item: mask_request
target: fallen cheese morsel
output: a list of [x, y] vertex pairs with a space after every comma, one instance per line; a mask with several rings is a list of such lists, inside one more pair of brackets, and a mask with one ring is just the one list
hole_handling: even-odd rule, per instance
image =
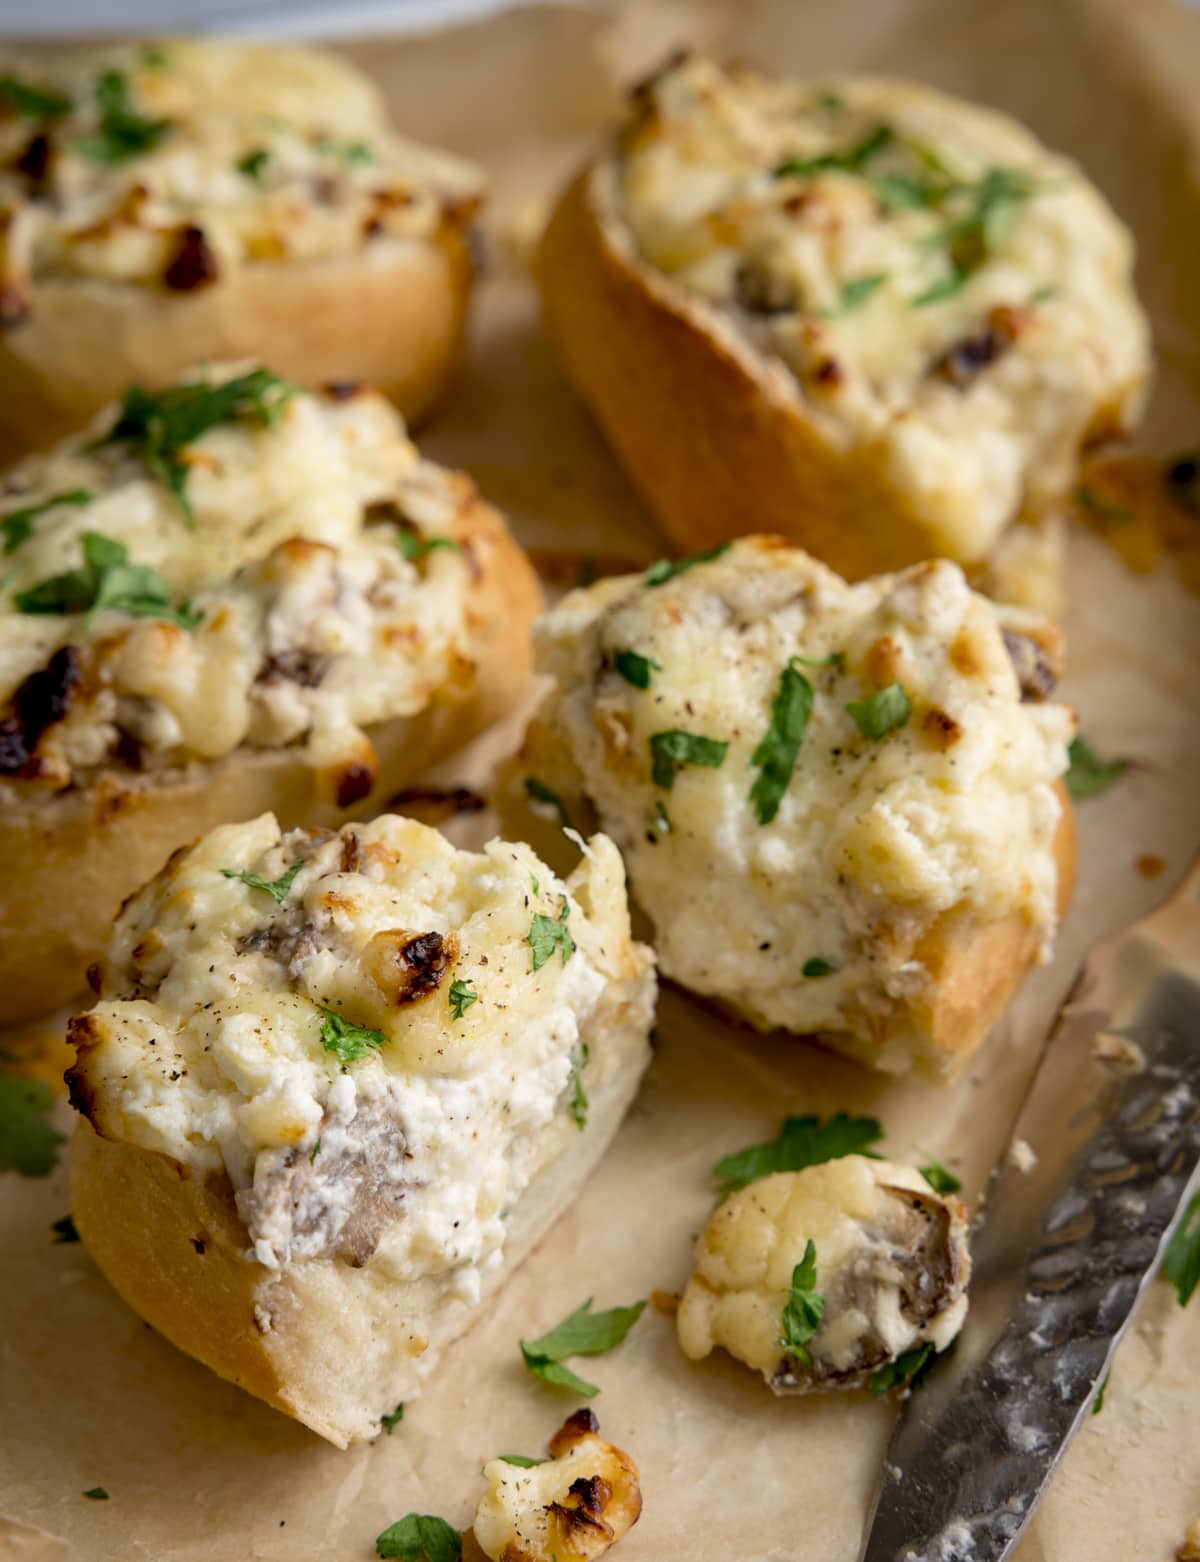
[[[719, 1346], [760, 1372], [776, 1394], [865, 1386], [879, 1370], [926, 1345], [943, 1351], [960, 1331], [967, 1309], [966, 1287], [970, 1271], [964, 1206], [956, 1199], [937, 1196], [916, 1169], [854, 1154], [800, 1171], [768, 1175], [728, 1197], [713, 1215], [698, 1242], [695, 1266], [676, 1316], [679, 1339], [686, 1356], [698, 1360]], [[795, 1281], [807, 1258], [815, 1259], [816, 1328], [805, 1344], [788, 1347], [785, 1313], [796, 1298]]]
[[548, 1444], [549, 1460], [525, 1468], [502, 1458], [492, 1459], [483, 1470], [489, 1485], [476, 1511], [474, 1533], [479, 1546], [493, 1562], [589, 1562], [607, 1552], [637, 1521], [643, 1508], [638, 1471], [630, 1456], [598, 1436], [598, 1422], [592, 1411], [584, 1407], [569, 1417]]

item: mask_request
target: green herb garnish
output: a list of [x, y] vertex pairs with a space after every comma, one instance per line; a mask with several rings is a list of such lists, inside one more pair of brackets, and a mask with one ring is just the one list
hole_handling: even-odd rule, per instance
[[540, 913], [534, 913], [527, 939], [532, 951], [532, 971], [536, 972], [551, 959], [556, 951], [560, 953], [564, 966], [576, 947], [567, 925], [569, 913], [569, 904], [565, 894], [561, 899], [561, 908], [559, 918], [555, 919]]
[[570, 823], [569, 816], [565, 806], [558, 795], [547, 785], [536, 777], [525, 777], [524, 788], [526, 795], [532, 802], [539, 803], [554, 810], [561, 826], [566, 829]]
[[878, 1397], [896, 1387], [913, 1385], [931, 1361], [935, 1351], [931, 1342], [925, 1342], [905, 1352], [894, 1360], [883, 1365], [869, 1378], [869, 1387], [873, 1396]]
[[1196, 1194], [1189, 1203], [1170, 1240], [1163, 1264], [1163, 1275], [1175, 1287], [1180, 1305], [1186, 1306], [1200, 1281], [1200, 1194]]
[[924, 306], [941, 300], [959, 291], [969, 277], [997, 252], [1009, 235], [1017, 206], [1035, 193], [1035, 185], [1025, 172], [995, 166], [987, 170], [979, 181], [972, 185], [957, 187], [970, 192], [973, 202], [967, 215], [930, 236], [929, 243], [945, 250], [950, 269], [947, 276], [913, 299], [915, 305]]
[[639, 689], [645, 690], [650, 687], [653, 672], [662, 670], [660, 663], [631, 650], [624, 650], [617, 653], [614, 663], [615, 669], [626, 682]]
[[413, 562], [419, 562], [435, 550], [441, 549], [462, 553], [462, 545], [453, 537], [442, 535], [424, 537], [399, 527], [396, 534], [396, 542], [405, 558]]
[[1064, 779], [1068, 791], [1073, 798], [1086, 798], [1104, 792], [1119, 779], [1130, 762], [1127, 758], [1120, 757], [1109, 761], [1101, 760], [1082, 736], [1077, 736], [1072, 741], [1068, 749], [1069, 767]]
[[34, 119], [52, 119], [61, 117], [70, 111], [71, 99], [56, 90], [24, 81], [10, 74], [0, 76], [0, 100], [18, 115]]
[[397, 1559], [401, 1562], [458, 1562], [462, 1554], [462, 1535], [441, 1517], [410, 1513], [381, 1533], [376, 1540], [376, 1553], [379, 1558]]
[[672, 790], [678, 770], [687, 765], [714, 768], [719, 768], [723, 762], [728, 748], [728, 742], [673, 729], [652, 735], [649, 741], [652, 759], [652, 777], [655, 785], [666, 790]]
[[273, 154], [266, 148], [260, 147], [253, 150], [238, 160], [236, 167], [239, 172], [255, 183], [261, 185]]
[[829, 319], [841, 318], [855, 311], [870, 298], [875, 291], [887, 281], [887, 275], [883, 273], [876, 273], [849, 280], [843, 286], [840, 300], [837, 306], [819, 311], [823, 317]]
[[924, 307], [944, 300], [957, 294], [965, 285], [969, 274], [964, 270], [954, 269], [946, 276], [912, 299], [914, 306]]
[[101, 111], [96, 135], [74, 143], [76, 152], [92, 160], [110, 163], [120, 163], [154, 149], [172, 127], [169, 121], [148, 119], [136, 111], [130, 98], [128, 78], [116, 70], [103, 73], [96, 83], [94, 95]]
[[844, 151], [828, 153], [805, 159], [788, 159], [774, 168], [774, 177], [811, 177], [826, 172], [834, 171], [859, 173], [876, 154], [892, 144], [896, 138], [894, 130], [888, 124], [880, 124], [872, 129], [862, 140]]
[[837, 967], [821, 957], [812, 957], [806, 960], [802, 968], [802, 976], [807, 979], [817, 979], [834, 973]]
[[760, 825], [774, 820], [789, 785], [811, 713], [814, 695], [811, 683], [799, 669], [799, 659], [793, 657], [783, 669], [778, 689], [772, 703], [770, 722], [766, 733], [754, 751], [750, 763], [761, 771], [750, 789], [749, 799], [753, 803]]
[[324, 155], [332, 156], [351, 164], [370, 164], [375, 162], [374, 151], [363, 141], [340, 141], [327, 137], [322, 137], [314, 143], [315, 150]]
[[456, 1020], [460, 1020], [468, 1008], [478, 1001], [478, 996], [469, 980], [455, 978], [450, 984], [448, 996], [452, 1017]]
[[60, 506], [79, 506], [89, 504], [94, 497], [91, 491], [84, 489], [76, 489], [59, 493], [37, 503], [9, 512], [0, 519], [0, 532], [4, 539], [3, 550], [5, 554], [13, 552], [33, 534], [33, 523], [43, 515]]
[[107, 1490], [102, 1487], [95, 1487], [90, 1489], [85, 1490], [82, 1494], [84, 1498], [92, 1500], [110, 1500], [110, 1495]]
[[278, 904], [282, 904], [287, 898], [293, 882], [304, 865], [302, 861], [293, 864], [281, 877], [274, 881], [267, 881], [256, 875], [243, 870], [220, 869], [222, 876], [239, 881], [250, 888], [268, 893]]
[[1105, 1378], [1102, 1382], [1093, 1402], [1092, 1409], [1092, 1414], [1097, 1415], [1101, 1413], [1104, 1405], [1105, 1396], [1110, 1379], [1111, 1374], [1106, 1374]]
[[868, 1117], [852, 1117], [840, 1112], [823, 1123], [815, 1116], [787, 1117], [775, 1140], [726, 1155], [714, 1165], [711, 1173], [725, 1185], [724, 1192], [733, 1192], [765, 1176], [780, 1172], [791, 1172], [853, 1154], [873, 1155], [869, 1147], [882, 1139], [882, 1127], [876, 1119]]
[[589, 1103], [583, 1080], [583, 1072], [587, 1065], [590, 1053], [589, 1044], [584, 1043], [572, 1049], [570, 1057], [570, 1082], [571, 1096], [570, 1107], [573, 1119], [580, 1131], [586, 1127]]
[[709, 550], [690, 556], [678, 561], [660, 560], [650, 566], [645, 573], [644, 582], [647, 587], [659, 587], [677, 576], [705, 563], [713, 561], [723, 555], [733, 545], [728, 541], [720, 544]]
[[656, 798], [653, 812], [650, 819], [650, 828], [654, 835], [660, 837], [671, 833], [673, 827], [666, 809], [661, 800]]
[[125, 544], [91, 530], [83, 533], [82, 543], [85, 562], [84, 567], [45, 579], [14, 598], [15, 607], [22, 613], [36, 615], [88, 612], [90, 619], [103, 610], [118, 611], [141, 617], [161, 618], [187, 629], [195, 628], [204, 615], [186, 604], [173, 609], [168, 584], [150, 566], [130, 564]]
[[593, 1356], [605, 1353], [620, 1345], [647, 1305], [644, 1301], [598, 1313], [591, 1313], [592, 1297], [581, 1307], [539, 1339], [532, 1342], [521, 1340], [520, 1347], [526, 1368], [544, 1381], [590, 1398], [600, 1391], [598, 1386], [588, 1383], [562, 1364], [564, 1358], [578, 1355]]
[[547, 1462], [545, 1459], [512, 1454], [502, 1454], [497, 1457], [504, 1462], [519, 1468], [532, 1468]]
[[310, 1165], [313, 1165], [322, 1148], [322, 1141], [319, 1136], [315, 1141], [308, 1158]]
[[779, 1342], [801, 1366], [809, 1366], [810, 1358], [806, 1345], [819, 1328], [824, 1313], [825, 1298], [815, 1290], [817, 1271], [817, 1256], [814, 1241], [808, 1239], [802, 1260], [793, 1269], [789, 1297], [782, 1314], [782, 1334]]
[[196, 382], [173, 386], [159, 392], [149, 392], [136, 385], [127, 389], [120, 413], [111, 430], [97, 442], [97, 447], [122, 442], [172, 491], [189, 521], [193, 516], [185, 491], [189, 467], [182, 452], [216, 426], [241, 419], [255, 419], [267, 427], [276, 422], [286, 403], [299, 389], [266, 369], [258, 369], [219, 384]]
[[80, 1242], [80, 1237], [72, 1216], [68, 1214], [53, 1222], [50, 1228], [55, 1234], [52, 1240], [54, 1245], [62, 1245]]
[[906, 692], [900, 683], [896, 682], [863, 700], [849, 702], [844, 708], [854, 721], [863, 737], [877, 742], [892, 731], [904, 726], [911, 715], [911, 705]]
[[919, 1169], [921, 1174], [934, 1191], [940, 1195], [946, 1195], [958, 1192], [962, 1186], [961, 1180], [947, 1168], [937, 1161], [933, 1161]]
[[47, 1119], [54, 1103], [50, 1087], [42, 1081], [0, 1071], [0, 1171], [14, 1170], [27, 1177], [45, 1177], [54, 1167], [57, 1160], [57, 1146], [63, 1142], [63, 1137]]
[[325, 1049], [334, 1053], [344, 1065], [359, 1060], [368, 1055], [370, 1051], [381, 1049], [387, 1038], [381, 1031], [351, 1024], [333, 1011], [319, 1005], [322, 1016], [320, 1034]]
[[1074, 499], [1079, 508], [1111, 523], [1120, 524], [1127, 524], [1134, 519], [1133, 513], [1125, 506], [1081, 483], [1074, 489]]
[[392, 1412], [381, 1416], [381, 1428], [390, 1436], [396, 1425], [402, 1422], [406, 1406], [402, 1403], [397, 1405]]

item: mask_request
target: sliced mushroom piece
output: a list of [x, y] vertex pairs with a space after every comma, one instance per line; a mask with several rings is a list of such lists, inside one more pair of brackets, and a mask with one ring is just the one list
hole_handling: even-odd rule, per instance
[[585, 1407], [571, 1415], [548, 1444], [549, 1459], [526, 1468], [498, 1457], [483, 1468], [488, 1487], [480, 1501], [474, 1521], [474, 1536], [484, 1554], [495, 1562], [587, 1562], [604, 1554], [626, 1534], [641, 1515], [642, 1501], [637, 1467], [626, 1453], [600, 1438], [595, 1414]]
[[1006, 623], [1003, 629], [1003, 640], [1016, 673], [1023, 703], [1040, 703], [1051, 696], [1061, 675], [1061, 636], [1056, 628], [1048, 623]]
[[[695, 1268], [680, 1305], [676, 1323], [684, 1353], [698, 1359], [718, 1346], [759, 1371], [776, 1394], [863, 1387], [877, 1370], [922, 1345], [944, 1350], [963, 1324], [970, 1267], [964, 1207], [956, 1200], [937, 1195], [914, 1168], [849, 1155], [825, 1164], [763, 1178], [732, 1195], [718, 1208], [698, 1242]], [[793, 1299], [792, 1284], [812, 1242], [819, 1322], [804, 1344], [785, 1345], [784, 1313]]]

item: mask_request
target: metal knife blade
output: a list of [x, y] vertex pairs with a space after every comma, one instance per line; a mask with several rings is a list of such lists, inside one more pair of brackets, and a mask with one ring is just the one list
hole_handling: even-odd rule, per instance
[[1093, 949], [1060, 1016], [1019, 1115], [1010, 1152], [994, 1171], [972, 1241], [974, 1263], [968, 1318], [954, 1350], [909, 1399], [893, 1435], [861, 1562], [1002, 1562], [1009, 1557], [1073, 1434], [1087, 1416], [1116, 1349], [1159, 1263], [1200, 1167], [1200, 862], [1173, 897], [1149, 918]]

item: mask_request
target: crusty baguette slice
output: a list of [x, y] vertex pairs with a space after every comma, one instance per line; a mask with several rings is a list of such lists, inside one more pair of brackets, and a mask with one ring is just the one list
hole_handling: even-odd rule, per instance
[[[1045, 955], [1072, 898], [1077, 842], [1071, 801], [1061, 781], [1074, 717], [1052, 702], [1054, 637], [1027, 614], [1006, 613], [968, 588], [959, 569], [943, 560], [849, 587], [780, 539], [750, 537], [656, 585], [654, 575], [613, 579], [573, 593], [543, 616], [535, 631], [538, 668], [555, 680], [499, 786], [503, 826], [554, 861], [561, 813], [578, 829], [603, 828], [625, 853], [633, 899], [649, 916], [662, 973], [759, 1029], [809, 1034], [873, 1067], [950, 1078], [983, 1041], [1034, 964]], [[906, 691], [904, 719], [881, 733], [863, 732], [849, 707], [896, 684]], [[765, 764], [781, 766], [767, 818], [760, 811]], [[787, 721], [795, 748], [770, 738]], [[695, 738], [717, 747], [691, 754]]]
[[[572, 1201], [616, 1131], [646, 1065], [654, 992], [652, 955], [630, 939], [619, 855], [599, 836], [573, 875], [561, 883], [526, 849], [496, 843], [487, 862], [455, 851], [424, 825], [385, 818], [324, 842], [280, 835], [270, 819], [214, 832], [133, 899], [117, 928], [104, 991], [150, 996], [105, 1002], [71, 1022], [79, 1059], [68, 1075], [74, 1104], [85, 1114], [72, 1144], [72, 1213], [89, 1252], [124, 1299], [176, 1346], [341, 1447], [379, 1435], [382, 1417], [417, 1395], [439, 1356]], [[191, 1017], [181, 988], [200, 948], [212, 949], [226, 980], [251, 981], [259, 949], [275, 948], [295, 997], [243, 990], [237, 1002], [264, 1016], [247, 1053], [244, 1031], [223, 1051], [244, 1013], [214, 1014], [211, 1047], [186, 1039]], [[437, 890], [421, 915], [445, 922], [445, 937], [419, 936], [426, 963], [402, 998], [389, 993], [377, 957], [391, 888], [409, 908], [459, 875], [443, 916]], [[224, 1141], [177, 1072], [170, 1083], [157, 1075], [164, 1046], [192, 1056], [191, 1081], [237, 1054], [250, 1068], [223, 1078], [239, 1105], [238, 1196]], [[306, 866], [285, 907], [217, 876], [217, 863], [260, 860], [263, 850], [299, 855]], [[549, 912], [569, 896], [574, 948], [533, 971], [522, 933], [530, 924], [530, 869]], [[317, 1004], [378, 1027], [375, 1043], [339, 1068], [316, 1036]], [[468, 1257], [473, 1225], [498, 1210], [504, 1233]], [[430, 1131], [421, 1115], [456, 1085], [467, 1090]], [[311, 1091], [326, 1115], [299, 1128], [295, 1103]], [[316, 1195], [290, 1178], [320, 1173], [323, 1155], [338, 1163]], [[478, 997], [456, 1015], [451, 978], [465, 978]], [[156, 977], [145, 976], [145, 925], [157, 936]], [[272, 1183], [284, 1193], [286, 1237], [270, 1215]], [[357, 1132], [340, 1102], [347, 1088], [369, 1125]], [[446, 1186], [446, 1158], [480, 1186]], [[298, 916], [321, 949], [288, 939]], [[407, 1219], [420, 1222], [420, 1234], [398, 1259]], [[229, 949], [229, 923], [260, 928]], [[145, 1014], [153, 1013], [157, 1052], [144, 1042]], [[474, 1293], [463, 1282], [463, 1259], [480, 1278]], [[201, 909], [178, 918], [180, 896]], [[246, 1209], [262, 1217], [251, 1238]], [[505, 1163], [507, 1184], [491, 1182]]]
[[[553, 213], [535, 263], [548, 327], [566, 369], [667, 535], [686, 553], [756, 530], [786, 536], [853, 580], [941, 555], [972, 569], [994, 594], [1055, 614], [1061, 607], [1060, 550], [1043, 517], [1072, 484], [1081, 444], [1120, 432], [1137, 418], [1151, 363], [1147, 325], [1132, 288], [1132, 243], [1117, 218], [1072, 164], [1048, 151], [1014, 121], [910, 83], [862, 77], [815, 84], [772, 81], [684, 56], [634, 89], [632, 111], [613, 144], [574, 180]], [[982, 210], [1003, 203], [1008, 229], [997, 223], [957, 277], [945, 277], [948, 236], [973, 230], [972, 189]]]
[[240, 748], [224, 758], [164, 774], [113, 769], [87, 785], [44, 796], [35, 791], [5, 798], [0, 814], [0, 858], [7, 868], [0, 898], [0, 1024], [13, 1023], [61, 1005], [83, 989], [86, 968], [102, 951], [114, 916], [125, 897], [159, 869], [172, 851], [220, 823], [272, 810], [288, 826], [328, 827], [376, 813], [428, 769], [516, 710], [529, 694], [533, 669], [529, 632], [542, 598], [532, 567], [498, 513], [476, 496], [462, 510], [461, 537], [474, 563], [466, 613], [467, 641], [455, 681], [436, 690], [424, 711], [368, 730], [375, 776], [369, 791], [342, 807], [337, 799], [343, 771], [313, 769], [298, 748]]
[[29, 318], [0, 336], [0, 459], [10, 460], [77, 429], [133, 382], [159, 388], [198, 363], [249, 358], [268, 362], [282, 375], [308, 387], [339, 381], [377, 385], [412, 422], [424, 417], [445, 393], [460, 363], [474, 266], [463, 224], [450, 218], [430, 240], [380, 239], [350, 255], [307, 262], [265, 262], [247, 265], [211, 287], [184, 294], [95, 279], [49, 279], [31, 284]]

